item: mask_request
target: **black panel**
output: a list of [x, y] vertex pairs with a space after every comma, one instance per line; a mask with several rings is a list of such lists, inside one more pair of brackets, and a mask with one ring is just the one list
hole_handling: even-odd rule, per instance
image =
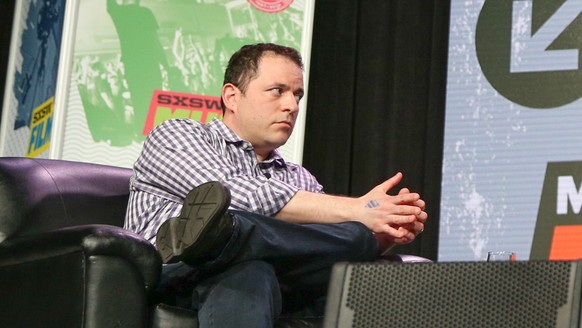
[[582, 262], [533, 261], [529, 262], [472, 262], [450, 263], [396, 264], [339, 264], [334, 268], [326, 312], [326, 327], [371, 327], [506, 327], [513, 328], [548, 327], [578, 327], [580, 318], [580, 305]]

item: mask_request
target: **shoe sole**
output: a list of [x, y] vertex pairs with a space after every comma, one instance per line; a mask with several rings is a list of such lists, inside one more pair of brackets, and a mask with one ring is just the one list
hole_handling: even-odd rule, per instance
[[194, 250], [190, 252], [190, 247], [194, 245], [199, 241], [199, 237], [209, 230], [215, 229], [215, 226], [223, 220], [216, 220], [224, 215], [229, 204], [230, 198], [229, 190], [217, 182], [209, 182], [198, 186], [191, 191], [185, 198], [181, 212], [180, 217], [168, 219], [158, 230], [156, 238], [156, 242], [160, 254], [164, 263], [169, 263], [181, 261], [185, 250], [188, 249], [192, 256], [200, 256], [204, 254], [194, 254], [196, 246], [192, 247]]

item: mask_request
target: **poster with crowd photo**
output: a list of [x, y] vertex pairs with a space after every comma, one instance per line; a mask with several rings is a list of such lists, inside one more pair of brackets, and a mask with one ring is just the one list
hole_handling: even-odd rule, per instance
[[65, 0], [22, 0], [17, 2], [15, 12], [6, 82], [0, 142], [0, 156], [37, 157], [48, 157], [51, 140], [51, 134], [54, 109], [54, 101], [58, 72], [65, 7]]
[[582, 70], [579, 39], [582, 34], [582, 0], [545, 1], [541, 0], [518, 1], [452, 0], [451, 8], [448, 73], [439, 240], [438, 261], [485, 260], [488, 251], [516, 251], [518, 260], [539, 259], [582, 259], [582, 136], [580, 125], [582, 117]]
[[[224, 70], [229, 57], [245, 43], [271, 42], [293, 47], [301, 51], [306, 63], [306, 83], [308, 71], [312, 16], [314, 1], [297, 0], [84, 0], [78, 2], [75, 35], [65, 116], [61, 141], [55, 154], [58, 158], [116, 165], [130, 167], [137, 157], [147, 134], [156, 126], [167, 119], [188, 117], [205, 123], [212, 119], [221, 117], [220, 96]], [[302, 153], [304, 112], [302, 113], [290, 141], [280, 150], [288, 160], [300, 162]]]

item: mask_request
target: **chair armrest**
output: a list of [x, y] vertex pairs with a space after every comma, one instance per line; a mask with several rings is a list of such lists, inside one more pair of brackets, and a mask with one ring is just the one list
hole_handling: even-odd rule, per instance
[[433, 261], [427, 258], [422, 257], [413, 255], [403, 254], [389, 254], [387, 255], [383, 255], [381, 259], [393, 262], [410, 263], [429, 263], [433, 262]]
[[87, 257], [94, 255], [117, 256], [122, 258], [135, 266], [142, 275], [146, 290], [150, 290], [156, 287], [159, 281], [162, 263], [160, 255], [152, 244], [137, 234], [119, 227], [106, 225], [84, 225], [60, 229], [45, 233], [30, 235], [9, 239], [0, 244], [0, 266], [14, 265], [47, 258], [66, 253], [82, 251]]

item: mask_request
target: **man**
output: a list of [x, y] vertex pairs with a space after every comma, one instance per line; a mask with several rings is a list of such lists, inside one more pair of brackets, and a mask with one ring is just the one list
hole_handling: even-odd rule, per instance
[[[201, 327], [218, 326], [271, 327], [282, 308], [291, 309], [287, 291], [298, 294], [306, 302], [319, 299], [325, 295], [331, 267], [337, 261], [373, 261], [381, 252], [394, 245], [410, 242], [422, 231], [427, 217], [422, 198], [405, 188], [393, 197], [386, 193], [402, 180], [400, 172], [358, 199], [324, 194], [321, 185], [305, 168], [284, 161], [276, 150], [288, 140], [293, 130], [304, 89], [301, 56], [293, 49], [272, 44], [257, 44], [242, 47], [229, 61], [222, 90], [223, 121], [214, 120], [205, 125], [195, 121], [182, 119], [166, 121], [151, 132], [134, 167], [126, 226], [156, 244], [165, 263], [165, 278], [181, 276], [195, 283], [192, 307], [197, 308]], [[174, 269], [180, 274], [167, 274]]]

